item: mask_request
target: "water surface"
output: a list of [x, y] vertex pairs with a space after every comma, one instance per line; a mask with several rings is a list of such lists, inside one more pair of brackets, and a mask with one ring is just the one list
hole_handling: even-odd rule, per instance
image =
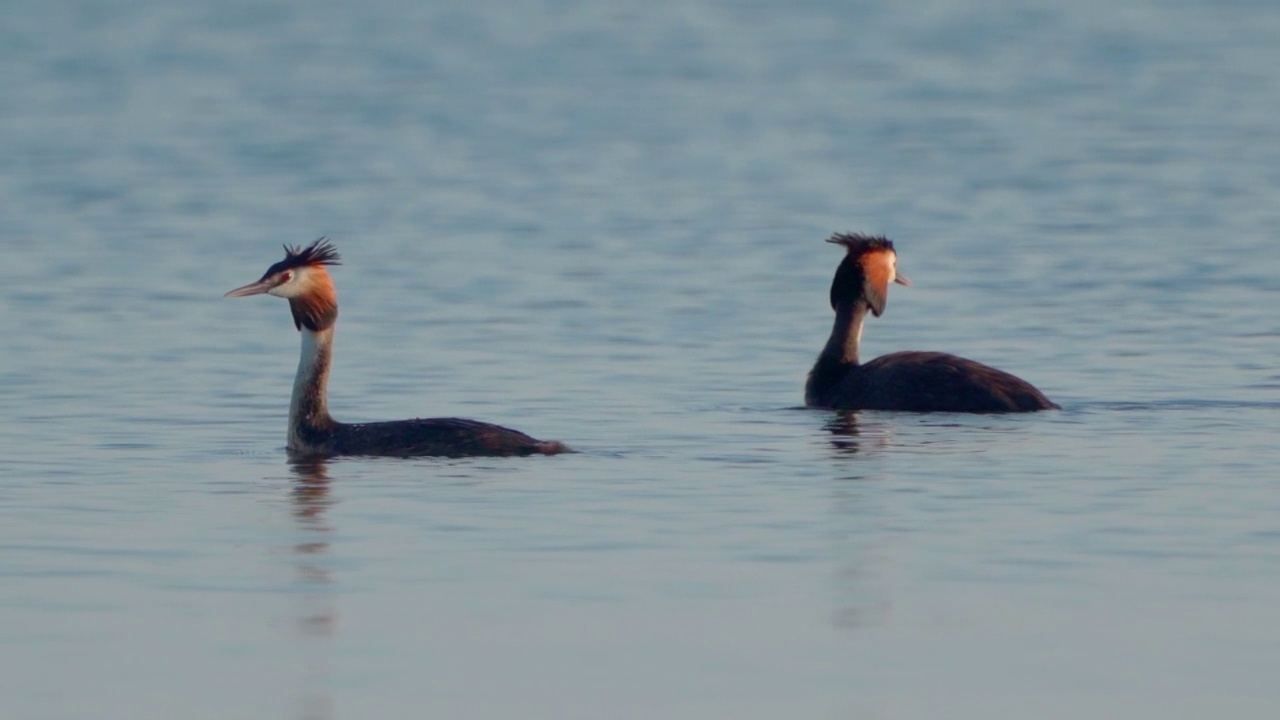
[[[1277, 234], [1280, 230], [1279, 11], [1264, 3], [1134, 2], [990, 7], [966, 3], [451, 3], [155, 3], [18, 5], [0, 32], [0, 144], [7, 148], [0, 195], [0, 716], [28, 718], [663, 717], [1270, 717], [1277, 702], [1280, 505], [1273, 488], [1280, 397]], [[528, 459], [287, 461], [283, 427], [299, 338], [281, 301], [220, 298], [280, 258], [279, 246], [329, 235], [344, 254], [331, 408], [344, 421], [454, 414], [502, 423], [579, 448], [575, 455]], [[864, 336], [869, 356], [907, 348], [953, 351], [1027, 377], [1065, 409], [1017, 418], [799, 410], [804, 375], [830, 327], [826, 290], [840, 253], [821, 241], [834, 230], [888, 233], [914, 286], [898, 289]]]

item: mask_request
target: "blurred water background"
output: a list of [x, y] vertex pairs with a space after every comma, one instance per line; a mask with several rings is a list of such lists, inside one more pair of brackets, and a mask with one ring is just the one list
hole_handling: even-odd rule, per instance
[[[0, 718], [884, 718], [1273, 717], [1280, 697], [1280, 496], [1277, 492], [1280, 318], [1280, 6], [1264, 2], [809, 2], [136, 2], [10, 2], [0, 34], [0, 691]], [[288, 463], [283, 428], [299, 339], [279, 299], [222, 300], [295, 245], [330, 236], [345, 256], [331, 407], [345, 421], [453, 414], [504, 423], [582, 451], [553, 458]], [[1064, 406], [1064, 411], [1011, 418], [799, 410], [803, 379], [830, 326], [826, 289], [841, 254], [821, 240], [835, 230], [888, 233], [914, 286], [897, 289], [865, 335], [869, 356], [900, 349], [949, 350], [1020, 374]]]

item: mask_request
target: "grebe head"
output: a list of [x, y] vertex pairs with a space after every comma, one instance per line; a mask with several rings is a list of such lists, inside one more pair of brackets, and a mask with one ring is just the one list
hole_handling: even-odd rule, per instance
[[332, 326], [337, 316], [336, 290], [325, 266], [340, 264], [340, 257], [333, 245], [325, 238], [320, 238], [304, 248], [285, 245], [286, 257], [268, 268], [258, 281], [227, 292], [224, 297], [242, 297], [261, 294], [267, 294], [289, 299], [297, 329], [305, 328], [315, 331]]
[[880, 316], [885, 308], [889, 284], [910, 285], [910, 281], [896, 272], [896, 253], [891, 241], [882, 236], [837, 233], [828, 238], [828, 242], [845, 246], [847, 254], [837, 271], [830, 290], [830, 299], [833, 309], [860, 301], [865, 302], [875, 316]]

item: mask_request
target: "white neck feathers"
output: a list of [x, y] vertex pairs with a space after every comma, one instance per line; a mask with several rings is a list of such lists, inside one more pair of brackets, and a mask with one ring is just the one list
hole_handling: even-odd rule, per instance
[[314, 426], [330, 421], [327, 409], [327, 383], [330, 363], [333, 332], [332, 328], [315, 331], [303, 328], [301, 332], [301, 353], [291, 397], [289, 420], [289, 447], [301, 446], [299, 431], [304, 426]]

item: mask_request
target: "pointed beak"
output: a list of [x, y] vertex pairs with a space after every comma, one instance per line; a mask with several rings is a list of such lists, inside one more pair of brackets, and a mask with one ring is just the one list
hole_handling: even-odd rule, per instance
[[223, 297], [243, 297], [261, 294], [265, 294], [275, 286], [272, 278], [263, 278], [262, 280], [234, 289], [226, 293]]
[[911, 281], [904, 276], [895, 273], [894, 283], [905, 286], [909, 286], [912, 284]]

